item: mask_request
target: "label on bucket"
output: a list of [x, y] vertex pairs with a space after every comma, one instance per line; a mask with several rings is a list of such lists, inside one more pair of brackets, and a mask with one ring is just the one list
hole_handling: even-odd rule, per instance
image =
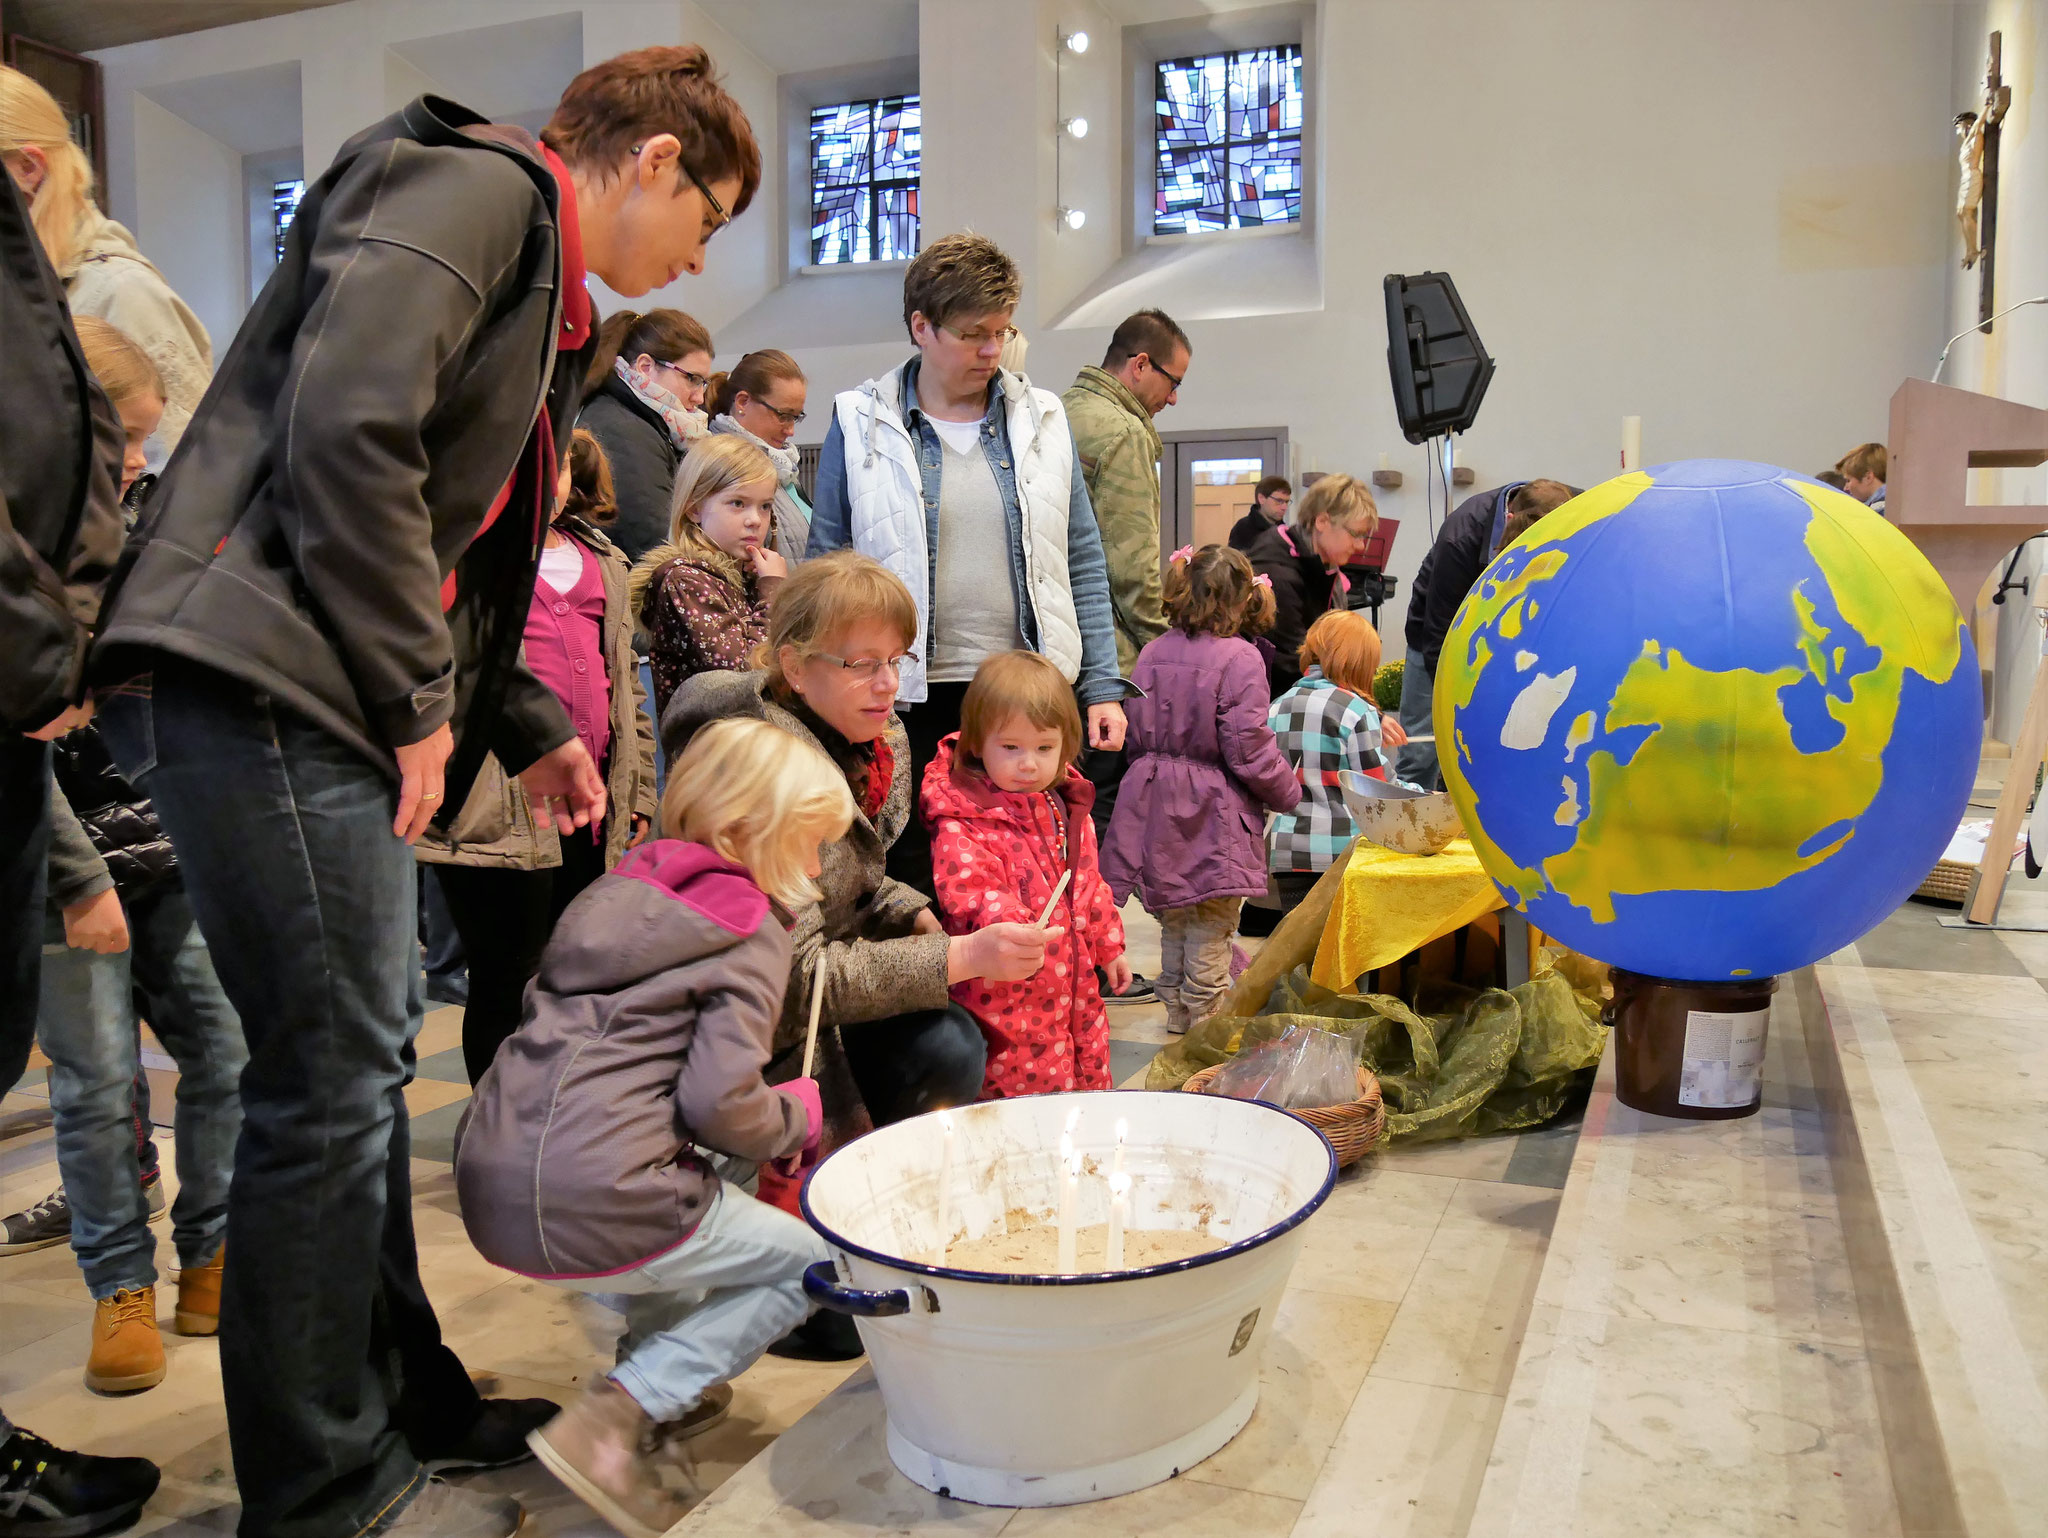
[[1678, 1100], [1681, 1105], [1715, 1109], [1747, 1107], [1760, 1100], [1760, 1072], [1764, 1054], [1766, 1029], [1768, 1008], [1740, 1013], [1688, 1011]]

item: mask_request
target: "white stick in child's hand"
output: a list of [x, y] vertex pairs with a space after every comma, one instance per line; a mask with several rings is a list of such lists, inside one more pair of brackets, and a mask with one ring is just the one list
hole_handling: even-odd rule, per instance
[[1038, 922], [1038, 927], [1042, 928], [1047, 925], [1055, 909], [1071, 878], [1071, 869], [1063, 872]]
[[808, 1079], [812, 1076], [821, 1012], [825, 975], [825, 964], [824, 953], [821, 948], [815, 967], [807, 1037], [801, 1076]]

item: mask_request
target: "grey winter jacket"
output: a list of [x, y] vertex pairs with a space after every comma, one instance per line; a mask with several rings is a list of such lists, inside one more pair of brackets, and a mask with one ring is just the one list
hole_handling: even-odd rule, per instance
[[796, 1097], [770, 1089], [761, 1077], [789, 968], [789, 941], [769, 902], [745, 870], [698, 844], [663, 839], [640, 847], [569, 905], [544, 953], [521, 1028], [501, 1047], [458, 1129], [454, 1176], [469, 1238], [490, 1262], [529, 1275], [586, 1277], [625, 1270], [678, 1245], [692, 1233], [717, 1189], [717, 1178], [692, 1145], [758, 1162], [791, 1155], [807, 1140], [807, 1117]]

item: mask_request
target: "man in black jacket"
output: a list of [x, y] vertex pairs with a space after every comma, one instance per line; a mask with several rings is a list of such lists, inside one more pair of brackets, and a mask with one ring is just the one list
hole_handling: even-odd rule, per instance
[[[86, 368], [63, 295], [11, 177], [0, 173], [0, 505], [0, 1095], [13, 1088], [25, 1068], [36, 1022], [49, 840], [49, 739], [80, 722], [81, 667], [100, 591], [121, 541], [117, 477], [124, 444], [120, 420]], [[159, 1469], [145, 1459], [97, 1457], [69, 1452], [13, 1425], [0, 1410], [0, 1511], [10, 1534], [82, 1537], [131, 1523], [159, 1483]]]
[[1571, 488], [1553, 480], [1540, 479], [1510, 484], [1469, 497], [1447, 517], [1413, 581], [1405, 634], [1407, 652], [1403, 674], [1399, 719], [1410, 740], [1395, 753], [1394, 774], [1431, 790], [1438, 783], [1439, 769], [1432, 720], [1432, 696], [1439, 653], [1457, 612], [1479, 576], [1502, 546], [1508, 521], [1519, 514], [1543, 515], [1574, 495]]
[[537, 562], [591, 349], [586, 270], [629, 297], [702, 270], [705, 242], [758, 187], [759, 153], [745, 118], [696, 47], [650, 48], [596, 65], [572, 81], [540, 141], [426, 97], [347, 142], [301, 203], [284, 253], [172, 458], [124, 562], [92, 662], [103, 730], [125, 773], [158, 809], [249, 1047], [221, 1303], [222, 1372], [245, 1538], [349, 1538], [385, 1530], [493, 1538], [517, 1528], [518, 1503], [429, 1481], [428, 1466], [491, 1466], [525, 1457], [524, 1436], [555, 1409], [544, 1401], [482, 1403], [439, 1331], [419, 1278], [411, 1224], [406, 1087], [421, 1008], [411, 841], [443, 807], [459, 807], [485, 753], [494, 753], [565, 836], [604, 817], [605, 784], [557, 699], [518, 658]]

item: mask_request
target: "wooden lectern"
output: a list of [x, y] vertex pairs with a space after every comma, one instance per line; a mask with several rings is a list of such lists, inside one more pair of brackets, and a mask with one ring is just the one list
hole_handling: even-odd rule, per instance
[[[1909, 378], [1891, 397], [1886, 511], [1891, 521], [1914, 541], [1940, 573], [1966, 620], [1972, 613], [1986, 575], [2024, 539], [2048, 529], [2048, 505], [1971, 505], [1968, 472], [1973, 469], [2030, 468], [2048, 461], [2048, 411], [1963, 390]], [[2037, 670], [1993, 823], [1984, 862], [1964, 904], [1967, 922], [1994, 923], [2009, 871], [2011, 851], [2031, 797], [2036, 771], [2048, 746], [2048, 664]]]

